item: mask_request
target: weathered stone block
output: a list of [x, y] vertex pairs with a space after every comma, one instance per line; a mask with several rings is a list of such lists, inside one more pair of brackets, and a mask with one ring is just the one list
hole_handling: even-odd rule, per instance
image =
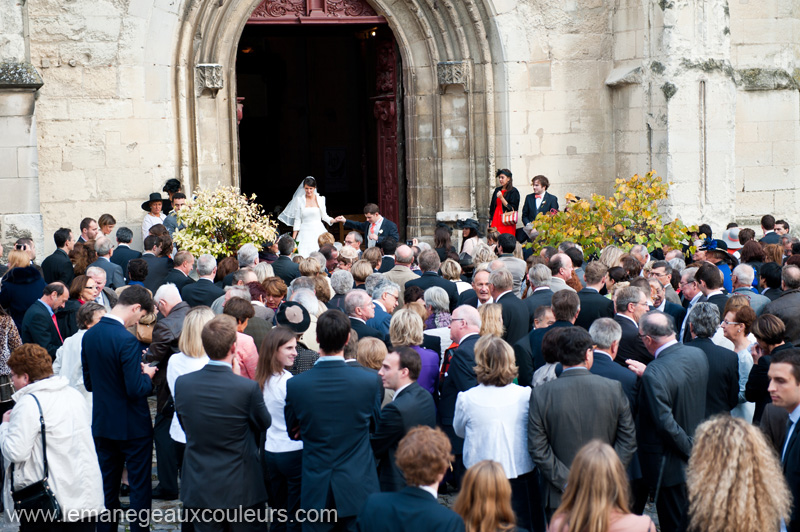
[[800, 148], [796, 141], [780, 141], [772, 143], [772, 162], [777, 166], [795, 167], [794, 170], [796, 175], [798, 170], [797, 165], [800, 164]]
[[[21, 178], [34, 178], [38, 177], [38, 159], [37, 148], [35, 147], [21, 147], [17, 148], [17, 157], [18, 171], [17, 175]], [[37, 202], [38, 200], [38, 192], [37, 194]]]
[[33, 114], [34, 108], [34, 94], [33, 90], [15, 89], [0, 90], [0, 116], [29, 116]]
[[17, 149], [13, 147], [9, 147], [5, 148], [0, 148], [0, 178], [13, 178], [18, 177], [17, 152]]
[[533, 62], [528, 64], [529, 84], [530, 88], [540, 88], [551, 89], [551, 61], [544, 61], [542, 62]]
[[30, 146], [35, 145], [35, 128], [32, 116], [18, 116], [4, 117], [0, 116], [0, 147], [7, 147]]
[[110, 99], [101, 99], [81, 100], [75, 99], [70, 101], [70, 111], [73, 117], [79, 119], [120, 119], [131, 118], [133, 115], [133, 107], [132, 102], [128, 100]]
[[[34, 178], [14, 178], [0, 180], [0, 188], [3, 192], [0, 196], [0, 212], [9, 214], [28, 213], [35, 213], [39, 211], [39, 205], [38, 180]], [[4, 230], [8, 231], [9, 227], [4, 224]]]

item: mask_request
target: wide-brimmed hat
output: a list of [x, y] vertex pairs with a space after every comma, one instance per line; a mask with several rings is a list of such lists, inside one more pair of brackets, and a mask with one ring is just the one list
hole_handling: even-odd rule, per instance
[[150, 206], [151, 202], [158, 201], [163, 203], [164, 199], [162, 198], [160, 193], [156, 192], [149, 195], [149, 200], [141, 204], [142, 209], [149, 212], [150, 210]]
[[306, 332], [310, 325], [310, 316], [307, 310], [298, 302], [288, 301], [281, 304], [276, 317], [278, 324], [289, 328], [298, 334]]
[[737, 250], [743, 247], [739, 240], [739, 227], [733, 227], [728, 229], [723, 232], [723, 240], [727, 246], [728, 250]]
[[477, 220], [471, 218], [464, 220], [459, 220], [457, 223], [457, 228], [462, 229], [471, 228], [475, 230], [476, 232], [479, 231], [479, 225]]

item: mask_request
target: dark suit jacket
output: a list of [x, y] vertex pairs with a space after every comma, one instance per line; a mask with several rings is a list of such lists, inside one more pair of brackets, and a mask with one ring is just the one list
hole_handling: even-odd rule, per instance
[[[382, 243], [385, 238], [391, 237], [399, 242], [400, 239], [397, 224], [385, 218], [384, 217], [379, 230], [380, 233], [376, 241], [376, 245]], [[368, 222], [360, 222], [347, 220], [343, 223], [345, 228], [353, 229], [363, 233], [365, 242], [367, 244], [368, 232], [371, 224]]]
[[[519, 191], [513, 187], [508, 191], [506, 193], [505, 198], [509, 206], [503, 208], [503, 212], [517, 211], [519, 210], [520, 196]], [[489, 206], [489, 223], [491, 224], [497, 204], [497, 198], [501, 191], [502, 187], [497, 187], [492, 194]]]
[[409, 430], [420, 425], [436, 427], [436, 409], [431, 394], [414, 382], [400, 392], [382, 409], [380, 419], [376, 430], [370, 437], [372, 448], [379, 463], [378, 472], [381, 491], [399, 491], [405, 487], [406, 483], [402, 474], [395, 464], [395, 453], [399, 442]]
[[61, 249], [57, 249], [54, 253], [44, 259], [41, 265], [44, 279], [47, 284], [57, 281], [63, 282], [68, 289], [74, 277], [74, 267], [66, 252]]
[[522, 300], [515, 296], [513, 292], [509, 292], [498, 299], [497, 303], [501, 304], [501, 310], [504, 329], [503, 339], [511, 345], [515, 344], [519, 340], [527, 336], [530, 330], [530, 317], [528, 312], [528, 308]]
[[285, 417], [290, 436], [297, 428], [304, 443], [302, 471], [301, 505], [305, 510], [326, 508], [329, 492], [332, 496], [339, 516], [356, 516], [368, 495], [379, 491], [377, 471], [369, 438], [370, 424], [374, 426], [379, 418], [382, 395], [375, 385], [375, 376], [365, 371], [355, 371], [342, 361], [321, 359], [313, 368], [294, 377], [287, 382]]
[[460, 293], [457, 302], [456, 306], [468, 305], [473, 307], [477, 309], [478, 301], [477, 295], [474, 289], [467, 289]]
[[717, 345], [709, 338], [697, 338], [687, 345], [699, 348], [705, 353], [709, 367], [706, 397], [705, 418], [721, 413], [729, 413], [738, 403], [739, 382], [738, 367], [738, 355], [733, 351]]
[[406, 284], [406, 288], [409, 286], [418, 286], [423, 289], [423, 291], [433, 286], [437, 286], [443, 288], [448, 294], [450, 301], [450, 308], [451, 312], [455, 309], [459, 296], [456, 286], [456, 284], [439, 276], [437, 272], [424, 272], [419, 278], [407, 281]]
[[722, 294], [717, 294], [713, 295], [705, 300], [705, 302], [713, 304], [717, 306], [719, 310], [720, 320], [724, 319], [724, 310], [729, 294]]
[[774, 301], [780, 297], [783, 293], [782, 289], [778, 288], [768, 288], [762, 295], [766, 296], [767, 297], [772, 301]]
[[127, 246], [118, 245], [115, 249], [110, 259], [113, 263], [118, 265], [122, 268], [124, 277], [126, 281], [129, 280], [128, 275], [128, 262], [131, 260], [142, 257], [142, 253], [138, 251], [134, 250]]
[[173, 307], [169, 315], [160, 319], [153, 328], [152, 335], [152, 341], [146, 356], [146, 362], [158, 364], [158, 370], [153, 378], [153, 384], [156, 388], [157, 398], [157, 412], [161, 412], [164, 407], [171, 400], [171, 394], [166, 382], [166, 377], [169, 360], [173, 354], [179, 352], [178, 343], [182, 330], [184, 320], [191, 307], [183, 301]]
[[702, 351], [697, 348], [677, 343], [663, 350], [656, 359], [649, 363], [643, 375], [640, 389], [636, 432], [639, 445], [639, 457], [644, 478], [653, 485], [657, 482], [662, 461], [664, 459], [662, 486], [668, 487], [686, 483], [685, 471], [690, 453], [695, 429], [705, 417], [706, 386], [708, 381], [708, 362]]
[[210, 307], [217, 298], [224, 295], [225, 291], [221, 288], [217, 286], [211, 281], [207, 279], [201, 278], [197, 282], [185, 285], [180, 291], [183, 300], [191, 307], [205, 305]]
[[[686, 309], [680, 305], [667, 301], [664, 308], [664, 312], [670, 316], [672, 316], [675, 326], [675, 332], [679, 333], [684, 319], [686, 315]], [[724, 319], [724, 316], [720, 317]]]
[[34, 343], [39, 345], [47, 350], [51, 357], [55, 360], [56, 352], [63, 343], [60, 337], [50, 314], [42, 301], [37, 300], [29, 307], [24, 316], [20, 333], [22, 342], [25, 343]]
[[613, 318], [615, 314], [613, 301], [599, 294], [596, 290], [589, 288], [584, 288], [578, 292], [580, 303], [580, 311], [574, 325], [580, 326], [588, 331], [593, 322], [600, 318]]
[[264, 339], [268, 333], [272, 328], [272, 322], [261, 318], [255, 317], [248, 319], [248, 324], [243, 333], [252, 337], [257, 348], [260, 349]]
[[186, 275], [181, 271], [173, 267], [167, 274], [164, 280], [164, 284], [170, 283], [175, 285], [179, 291], [186, 285], [191, 284], [195, 282], [192, 278]]
[[100, 267], [106, 272], [106, 285], [113, 289], [125, 286], [125, 281], [123, 271], [119, 265], [115, 264], [104, 258], [98, 257], [98, 259], [89, 266]]
[[591, 373], [620, 382], [621, 385], [631, 408], [632, 414], [636, 416], [636, 411], [640, 379], [633, 372], [628, 369], [623, 368], [609, 357], [595, 351], [594, 360], [591, 370], [590, 368]]
[[764, 244], [776, 244], [780, 243], [780, 236], [773, 231], [771, 231], [758, 241]]
[[[472, 388], [478, 385], [474, 369], [476, 364], [474, 356], [474, 347], [480, 337], [477, 333], [462, 340], [457, 348], [453, 349], [448, 370], [444, 377], [440, 394], [439, 409], [438, 414], [442, 425], [453, 426], [455, 406], [458, 393]], [[456, 449], [454, 445], [454, 454], [461, 454], [461, 448]], [[463, 446], [463, 439], [459, 439], [462, 446]]]
[[418, 487], [406, 487], [402, 491], [390, 493], [378, 493], [370, 495], [366, 501], [356, 523], [356, 531], [361, 532], [463, 532], [465, 528], [461, 517], [453, 511], [442, 505], [429, 493]]
[[535, 197], [534, 193], [526, 196], [522, 212], [522, 221], [524, 225], [532, 221], [540, 214], [545, 214], [554, 209], [558, 211], [559, 207], [557, 197], [545, 191], [539, 209], [536, 208]]
[[800, 431], [800, 427], [795, 426], [783, 458], [783, 471], [791, 492], [793, 501], [793, 508], [787, 528], [788, 532], [796, 532], [800, 531], [800, 509], [798, 509], [800, 498], [800, 444], [798, 441]]
[[645, 364], [649, 364], [653, 360], [653, 356], [648, 352], [639, 334], [637, 325], [625, 316], [615, 315], [614, 319], [622, 327], [622, 335], [619, 344], [619, 348], [616, 359], [616, 362], [625, 368], [628, 368], [624, 360], [631, 359], [636, 360]]
[[550, 307], [553, 294], [552, 290], [548, 288], [540, 290], [534, 292], [523, 300], [528, 308], [530, 319], [530, 328], [533, 328], [534, 324], [534, 318], [536, 309], [542, 306]]
[[[759, 423], [766, 404], [771, 403], [771, 397], [768, 391], [769, 381], [768, 371], [771, 363], [771, 355], [766, 355], [759, 358], [758, 362], [751, 368], [745, 388], [745, 397], [747, 401], [755, 403], [755, 410], [753, 420], [754, 425]], [[795, 347], [788, 342], [773, 349], [772, 353], [785, 349], [789, 349]]]
[[581, 447], [593, 439], [599, 439], [614, 447], [623, 465], [627, 467], [636, 449], [636, 436], [629, 403], [619, 382], [591, 374], [588, 369], [580, 367], [566, 370], [555, 380], [532, 389], [529, 412], [528, 441], [529, 452], [547, 484], [546, 508], [556, 509], [560, 503], [561, 495], [566, 484], [570, 465]]
[[126, 440], [152, 436], [152, 423], [147, 398], [153, 388], [152, 380], [141, 370], [141, 343], [122, 324], [110, 317], [104, 316], [100, 321], [85, 333], [82, 340], [82, 364], [85, 388], [93, 394], [92, 433], [94, 437], [100, 437], [116, 440]]
[[366, 337], [373, 337], [385, 342], [386, 338], [382, 332], [372, 327], [371, 327], [360, 321], [351, 317], [350, 319], [351, 327], [358, 335], [359, 340]]
[[765, 306], [763, 312], [765, 314], [773, 314], [782, 320], [786, 326], [785, 336], [789, 341], [796, 345], [800, 342], [800, 290], [795, 289], [782, 292], [780, 297], [772, 301]]
[[267, 495], [259, 459], [261, 435], [271, 425], [271, 417], [265, 405], [262, 392], [256, 382], [235, 375], [229, 367], [208, 364], [200, 370], [178, 377], [175, 386], [175, 408], [187, 440], [183, 462], [180, 495], [186, 508], [224, 508], [249, 507], [266, 501]]
[[163, 283], [166, 276], [173, 266], [172, 260], [167, 257], [157, 257], [152, 254], [143, 254], [141, 258], [147, 262], [148, 268], [148, 272], [147, 276], [143, 282], [145, 286], [154, 294]]
[[[550, 330], [555, 328], [568, 327], [574, 326], [571, 322], [559, 320], [557, 320], [549, 327], [532, 330], [529, 335], [531, 352], [532, 364], [533, 366], [531, 374], [531, 379], [534, 372], [546, 364], [541, 351], [543, 336]], [[522, 384], [522, 380], [519, 384], [530, 386], [530, 381], [526, 384]], [[520, 370], [520, 375], [522, 374], [522, 370]]]
[[395, 265], [395, 261], [392, 257], [383, 256], [382, 261], [379, 267], [378, 272], [383, 273], [390, 271]]
[[515, 363], [518, 368], [518, 385], [531, 387], [533, 375], [534, 374], [530, 340], [527, 335], [513, 344], [515, 359]]
[[[373, 302], [374, 308], [374, 317], [366, 321], [368, 326], [380, 331], [386, 341], [389, 337], [389, 328], [392, 315]], [[359, 340], [361, 337], [359, 334]]]
[[281, 278], [288, 287], [293, 279], [300, 277], [300, 273], [298, 264], [294, 263], [289, 256], [280, 256], [277, 260], [272, 263], [273, 271], [276, 276]]

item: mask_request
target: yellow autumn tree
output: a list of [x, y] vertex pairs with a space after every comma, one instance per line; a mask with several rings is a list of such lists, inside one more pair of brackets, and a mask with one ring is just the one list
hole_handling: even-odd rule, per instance
[[660, 203], [668, 197], [668, 184], [663, 181], [652, 171], [643, 176], [635, 175], [627, 179], [616, 179], [614, 195], [608, 197], [594, 193], [590, 199], [578, 199], [571, 193], [566, 195], [567, 205], [566, 210], [536, 217], [532, 227], [538, 233], [532, 245], [537, 251], [546, 246], [556, 246], [565, 241], [573, 241], [580, 245], [587, 257], [599, 253], [606, 246], [615, 245], [627, 251], [635, 244], [644, 244], [649, 249], [681, 249], [688, 240], [687, 231], [697, 229], [686, 225], [678, 218], [665, 223], [659, 211]]

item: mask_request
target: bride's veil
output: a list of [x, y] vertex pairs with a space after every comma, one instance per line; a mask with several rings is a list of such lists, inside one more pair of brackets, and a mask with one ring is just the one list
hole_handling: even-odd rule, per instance
[[295, 226], [295, 221], [299, 219], [301, 215], [302, 209], [305, 203], [305, 198], [304, 179], [300, 184], [297, 189], [288, 205], [278, 217], [279, 220], [285, 224], [291, 227]]

